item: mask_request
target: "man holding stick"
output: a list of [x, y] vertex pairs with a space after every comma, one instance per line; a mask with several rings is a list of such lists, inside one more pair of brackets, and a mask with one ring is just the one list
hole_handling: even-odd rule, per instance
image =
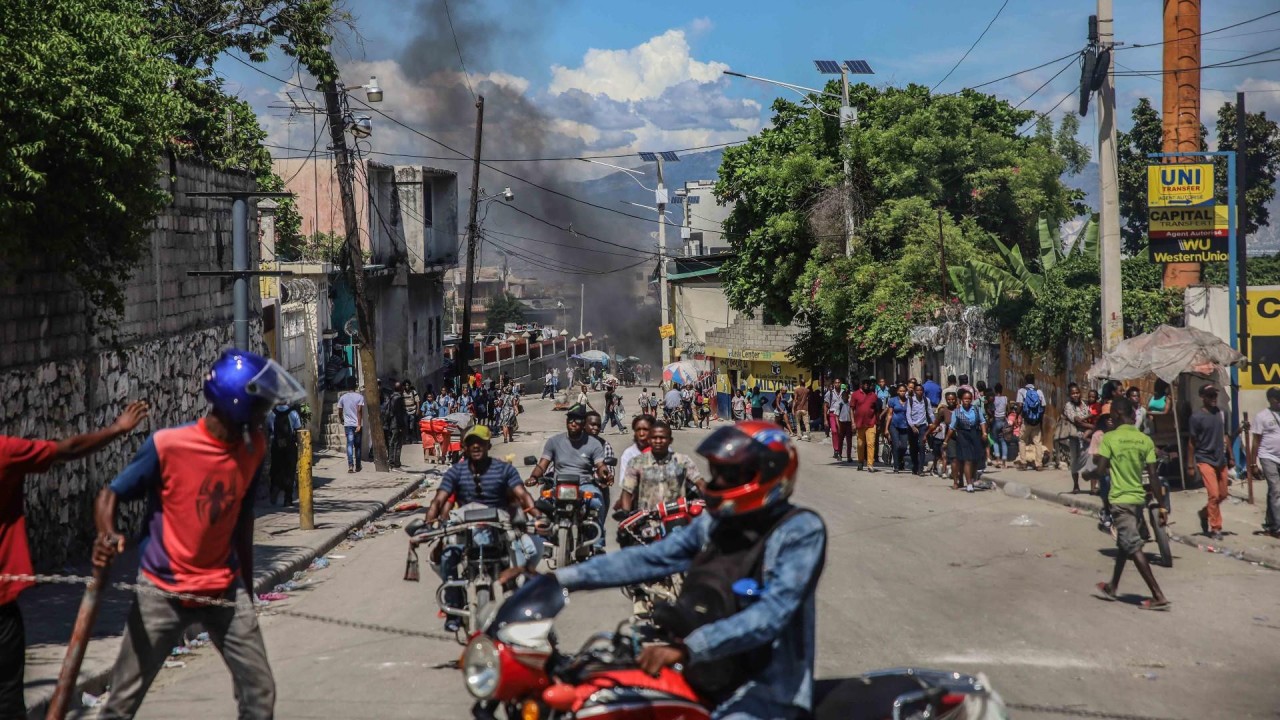
[[[198, 622], [205, 628], [233, 675], [240, 719], [273, 717], [276, 689], [253, 605], [253, 483], [267, 449], [264, 422], [274, 405], [294, 405], [306, 396], [300, 384], [275, 362], [244, 350], [228, 349], [216, 361], [204, 381], [204, 393], [211, 409], [197, 422], [155, 432], [116, 479], [98, 495], [95, 519], [98, 532], [93, 559], [96, 566], [105, 567], [125, 545], [116, 528], [118, 502], [148, 498], [148, 511], [141, 546], [139, 590], [130, 609], [118, 659], [111, 673], [111, 694], [99, 717], [103, 720], [134, 717], [150, 685], [186, 627]], [[191, 594], [208, 601], [178, 599], [161, 593]]]

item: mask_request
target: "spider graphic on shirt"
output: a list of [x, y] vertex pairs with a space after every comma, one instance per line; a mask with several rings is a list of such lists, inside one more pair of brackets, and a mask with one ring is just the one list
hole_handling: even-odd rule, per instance
[[196, 508], [200, 518], [209, 524], [217, 524], [224, 514], [230, 511], [234, 503], [234, 498], [231, 491], [231, 483], [228, 478], [217, 476], [209, 476], [202, 481], [196, 501]]

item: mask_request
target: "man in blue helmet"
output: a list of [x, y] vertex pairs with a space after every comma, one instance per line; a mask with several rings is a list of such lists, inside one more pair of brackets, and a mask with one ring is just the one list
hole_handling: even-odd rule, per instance
[[199, 623], [207, 630], [233, 675], [240, 719], [273, 717], [276, 689], [253, 606], [253, 482], [268, 447], [264, 424], [273, 405], [295, 405], [305, 397], [304, 389], [277, 363], [244, 350], [228, 349], [215, 362], [204, 380], [204, 395], [211, 405], [207, 414], [196, 422], [154, 432], [127, 467], [98, 496], [95, 515], [98, 536], [94, 550], [94, 564], [104, 567], [125, 545], [116, 528], [118, 502], [147, 498], [148, 506], [141, 545], [139, 586], [234, 603], [234, 607], [179, 600], [143, 591], [135, 596], [110, 684], [112, 691], [100, 719], [132, 718], [170, 651], [190, 624]]

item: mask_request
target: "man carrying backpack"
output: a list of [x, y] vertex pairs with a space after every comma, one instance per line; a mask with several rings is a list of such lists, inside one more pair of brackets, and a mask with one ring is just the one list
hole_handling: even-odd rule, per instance
[[1035, 386], [1035, 379], [1033, 373], [1025, 376], [1025, 385], [1017, 391], [1017, 402], [1020, 407], [1023, 426], [1020, 441], [1021, 447], [1020, 458], [1024, 468], [1033, 466], [1036, 471], [1041, 470], [1046, 448], [1042, 443], [1043, 431], [1043, 422], [1048, 403], [1046, 395]]
[[275, 506], [277, 495], [283, 495], [284, 504], [292, 506], [297, 477], [298, 445], [297, 433], [302, 427], [300, 415], [288, 405], [276, 405], [272, 412], [271, 433], [270, 501]]

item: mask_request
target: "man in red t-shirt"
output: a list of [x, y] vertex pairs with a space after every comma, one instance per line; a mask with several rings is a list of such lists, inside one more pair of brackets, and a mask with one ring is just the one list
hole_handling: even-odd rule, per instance
[[[132, 431], [149, 413], [145, 401], [131, 403], [112, 425], [99, 430], [58, 441], [32, 440], [0, 435], [0, 575], [33, 575], [24, 514], [23, 486], [26, 474], [45, 472], [54, 464], [80, 458], [92, 453]], [[0, 581], [0, 718], [26, 717], [24, 697], [25, 630], [17, 599], [21, 592], [35, 583], [28, 581]]]
[[226, 601], [229, 605], [209, 605], [139, 592], [132, 603], [118, 658], [110, 678], [111, 695], [98, 717], [102, 720], [134, 717], [148, 689], [187, 626], [199, 622], [207, 631], [232, 673], [241, 720], [273, 717], [276, 688], [253, 606], [253, 483], [268, 447], [263, 425], [273, 405], [293, 406], [306, 397], [303, 388], [278, 364], [254, 353], [231, 348], [222, 353], [204, 380], [204, 394], [211, 408], [198, 422], [154, 432], [128, 465], [98, 496], [95, 517], [98, 535], [94, 550], [94, 564], [104, 567], [125, 544], [116, 527], [118, 502], [147, 499], [138, 582], [139, 586]]
[[858, 464], [857, 469], [875, 472], [875, 457], [877, 419], [882, 405], [870, 379], [864, 379], [860, 388], [851, 394], [850, 403], [853, 413], [858, 452]]

